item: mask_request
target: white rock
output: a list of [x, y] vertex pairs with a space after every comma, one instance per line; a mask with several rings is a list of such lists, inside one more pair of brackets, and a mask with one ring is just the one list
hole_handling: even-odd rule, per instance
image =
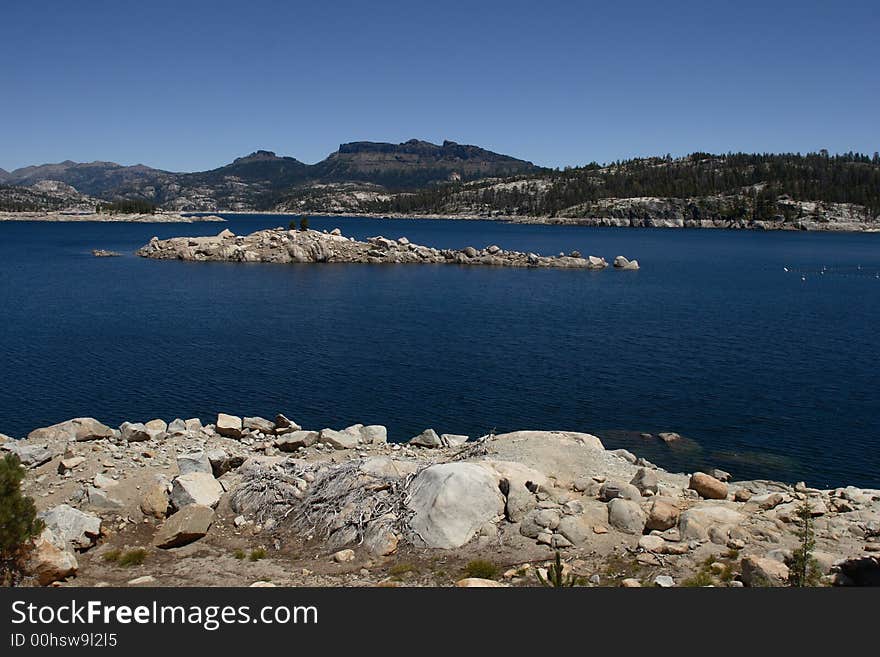
[[224, 491], [222, 485], [210, 474], [202, 472], [191, 472], [175, 478], [172, 483], [172, 489], [170, 497], [173, 506], [178, 509], [195, 504], [213, 508], [217, 505]]
[[183, 475], [195, 472], [202, 472], [213, 476], [213, 472], [212, 465], [206, 452], [204, 451], [196, 451], [178, 455], [177, 460], [179, 474]]
[[409, 522], [410, 527], [425, 546], [451, 549], [465, 544], [479, 531], [486, 522], [491, 522], [504, 513], [504, 499], [499, 490], [496, 478], [485, 468], [472, 463], [457, 462], [430, 466], [419, 473], [411, 483], [407, 507], [414, 513]]
[[337, 450], [348, 449], [353, 449], [357, 447], [359, 443], [359, 431], [356, 435], [354, 432], [338, 431], [327, 428], [321, 430], [318, 439], [320, 443], [328, 445]]
[[235, 439], [240, 439], [242, 435], [242, 419], [237, 416], [230, 415], [223, 413], [219, 413], [217, 419], [215, 426], [216, 432], [222, 436]]
[[101, 519], [94, 514], [83, 512], [66, 504], [62, 504], [39, 514], [39, 518], [43, 520], [47, 529], [62, 542], [59, 547], [70, 546], [77, 549], [86, 549], [92, 546], [100, 536], [101, 530]]

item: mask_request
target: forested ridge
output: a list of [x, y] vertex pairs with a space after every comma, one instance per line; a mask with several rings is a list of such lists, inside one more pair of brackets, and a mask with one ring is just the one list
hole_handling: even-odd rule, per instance
[[824, 152], [806, 154], [759, 154], [733, 153], [721, 156], [698, 152], [677, 160], [670, 157], [642, 158], [615, 162], [604, 166], [594, 163], [584, 166], [510, 179], [436, 185], [411, 194], [401, 194], [374, 203], [371, 210], [379, 212], [423, 213], [443, 213], [464, 203], [501, 213], [516, 215], [553, 216], [568, 209], [591, 204], [601, 199], [651, 197], [683, 199], [718, 196], [739, 196], [760, 215], [774, 212], [777, 199], [785, 197], [800, 201], [815, 201], [858, 204], [865, 207], [875, 216], [880, 214], [880, 153], [869, 156], [857, 153], [830, 155]]

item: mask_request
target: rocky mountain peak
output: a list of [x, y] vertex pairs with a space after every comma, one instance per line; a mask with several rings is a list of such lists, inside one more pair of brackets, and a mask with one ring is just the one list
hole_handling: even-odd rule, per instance
[[233, 164], [238, 164], [257, 161], [261, 161], [279, 159], [275, 152], [261, 149], [253, 152], [245, 156], [237, 158], [233, 161]]

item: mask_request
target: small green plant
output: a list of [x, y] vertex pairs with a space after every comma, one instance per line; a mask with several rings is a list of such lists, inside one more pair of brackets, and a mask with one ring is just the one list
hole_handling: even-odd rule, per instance
[[245, 551], [240, 548], [238, 548], [234, 550], [233, 554], [236, 559], [241, 560], [245, 559], [246, 555]]
[[141, 547], [124, 552], [119, 549], [113, 549], [108, 551], [103, 554], [103, 560], [109, 563], [114, 563], [121, 566], [134, 566], [143, 564], [147, 556], [147, 551]]
[[497, 565], [489, 561], [483, 560], [474, 560], [467, 564], [464, 571], [465, 576], [469, 578], [492, 579], [496, 579], [499, 573], [499, 569]]
[[393, 579], [398, 581], [410, 574], [418, 574], [418, 569], [415, 565], [408, 563], [397, 563], [389, 569], [389, 576]]
[[309, 230], [309, 220], [308, 216], [304, 216], [300, 218], [299, 226], [299, 230], [304, 232]]
[[692, 577], [685, 579], [680, 586], [687, 587], [705, 587], [714, 585], [714, 580], [710, 572], [705, 568], [701, 568]]
[[13, 585], [17, 582], [25, 558], [34, 538], [40, 534], [44, 525], [42, 521], [36, 517], [36, 510], [33, 499], [21, 493], [20, 485], [26, 473], [17, 456], [10, 453], [0, 460], [0, 585]]
[[267, 553], [265, 549], [261, 547], [251, 550], [249, 557], [249, 560], [254, 562], [262, 559], [266, 557]]
[[297, 221], [294, 219], [289, 222], [288, 227], [289, 230], [297, 230]]
[[113, 549], [108, 551], [103, 554], [103, 560], [107, 562], [113, 563], [118, 562], [122, 554], [121, 550], [117, 549]]
[[801, 544], [787, 561], [789, 568], [789, 584], [793, 587], [813, 587], [819, 584], [820, 573], [818, 563], [813, 554], [815, 547], [815, 537], [812, 518], [812, 509], [806, 496], [796, 511], [799, 522], [797, 534]]
[[126, 567], [139, 565], [143, 564], [147, 556], [147, 551], [142, 548], [135, 548], [137, 549], [130, 550], [124, 553], [120, 556], [118, 561], [119, 565]]
[[564, 575], [560, 552], [556, 550], [554, 564], [550, 565], [547, 570], [547, 578], [543, 577], [540, 572], [535, 572], [540, 583], [546, 587], [562, 588], [567, 587], [574, 587], [577, 582], [577, 578], [574, 574]]

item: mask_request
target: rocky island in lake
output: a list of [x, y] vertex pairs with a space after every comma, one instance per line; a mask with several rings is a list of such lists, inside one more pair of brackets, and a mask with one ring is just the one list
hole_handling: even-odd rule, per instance
[[[497, 245], [491, 245], [479, 250], [471, 246], [461, 249], [439, 249], [411, 243], [405, 236], [394, 241], [380, 236], [368, 238], [364, 243], [342, 235], [339, 229], [326, 232], [311, 230], [287, 230], [280, 227], [256, 232], [245, 236], [238, 236], [226, 228], [216, 236], [196, 237], [181, 237], [162, 240], [155, 237], [146, 245], [137, 251], [138, 255], [149, 258], [200, 261], [217, 261], [283, 263], [451, 264], [511, 267], [575, 268], [596, 270], [606, 268], [609, 264], [604, 258], [596, 256], [583, 256], [577, 251], [551, 256], [505, 250]], [[637, 261], [618, 256], [614, 261], [614, 268], [631, 270], [640, 268]]]

